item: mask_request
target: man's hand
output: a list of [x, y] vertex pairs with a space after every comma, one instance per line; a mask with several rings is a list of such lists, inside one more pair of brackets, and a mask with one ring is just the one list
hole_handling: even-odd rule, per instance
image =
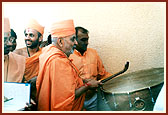
[[101, 86], [101, 82], [93, 79], [87, 82], [89, 89], [94, 89], [98, 87], [100, 83]]

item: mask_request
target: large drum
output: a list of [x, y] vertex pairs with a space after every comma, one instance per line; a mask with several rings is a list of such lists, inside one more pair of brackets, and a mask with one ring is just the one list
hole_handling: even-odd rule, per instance
[[157, 97], [163, 85], [164, 81], [164, 68], [154, 68], [150, 69], [142, 70], [131, 73], [126, 74], [112, 79], [106, 82], [102, 87], [98, 88], [98, 110], [103, 111], [139, 111], [137, 110], [144, 111], [152, 111]]

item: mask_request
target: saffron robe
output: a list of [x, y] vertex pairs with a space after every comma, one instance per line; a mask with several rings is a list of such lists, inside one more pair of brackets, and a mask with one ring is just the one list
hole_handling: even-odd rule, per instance
[[25, 57], [12, 52], [8, 53], [10, 54], [4, 56], [4, 81], [7, 82], [20, 82], [22, 81], [25, 69], [25, 59], [26, 61]]
[[85, 94], [81, 95], [79, 98], [75, 99], [75, 90], [82, 86], [83, 85], [83, 81], [82, 80], [78, 75], [78, 71], [77, 69], [63, 52], [51, 44], [52, 45], [47, 46], [42, 49], [42, 53], [39, 58], [39, 66], [40, 64], [39, 72], [36, 83], [37, 90], [38, 110], [43, 111], [79, 111], [82, 109], [85, 97]]
[[42, 49], [40, 48], [39, 47], [39, 51], [34, 54], [30, 57], [27, 57], [26, 60], [26, 64], [24, 76], [25, 80], [27, 81], [36, 76], [38, 76], [39, 68], [39, 56], [41, 53]]

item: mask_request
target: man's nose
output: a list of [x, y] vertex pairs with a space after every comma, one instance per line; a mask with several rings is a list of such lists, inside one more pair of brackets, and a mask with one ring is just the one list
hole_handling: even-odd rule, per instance
[[14, 44], [10, 41], [7, 41], [7, 45], [10, 46]]
[[26, 37], [25, 35], [25, 40], [31, 39], [30, 38], [30, 36], [28, 34]]

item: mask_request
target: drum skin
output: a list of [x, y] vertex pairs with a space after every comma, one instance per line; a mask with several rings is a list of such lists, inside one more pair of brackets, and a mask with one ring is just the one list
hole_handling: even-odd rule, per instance
[[152, 111], [157, 97], [164, 83], [164, 68], [151, 68], [149, 69], [141, 70], [130, 73], [116, 77], [106, 82], [103, 86], [98, 88], [98, 110], [103, 111]]

